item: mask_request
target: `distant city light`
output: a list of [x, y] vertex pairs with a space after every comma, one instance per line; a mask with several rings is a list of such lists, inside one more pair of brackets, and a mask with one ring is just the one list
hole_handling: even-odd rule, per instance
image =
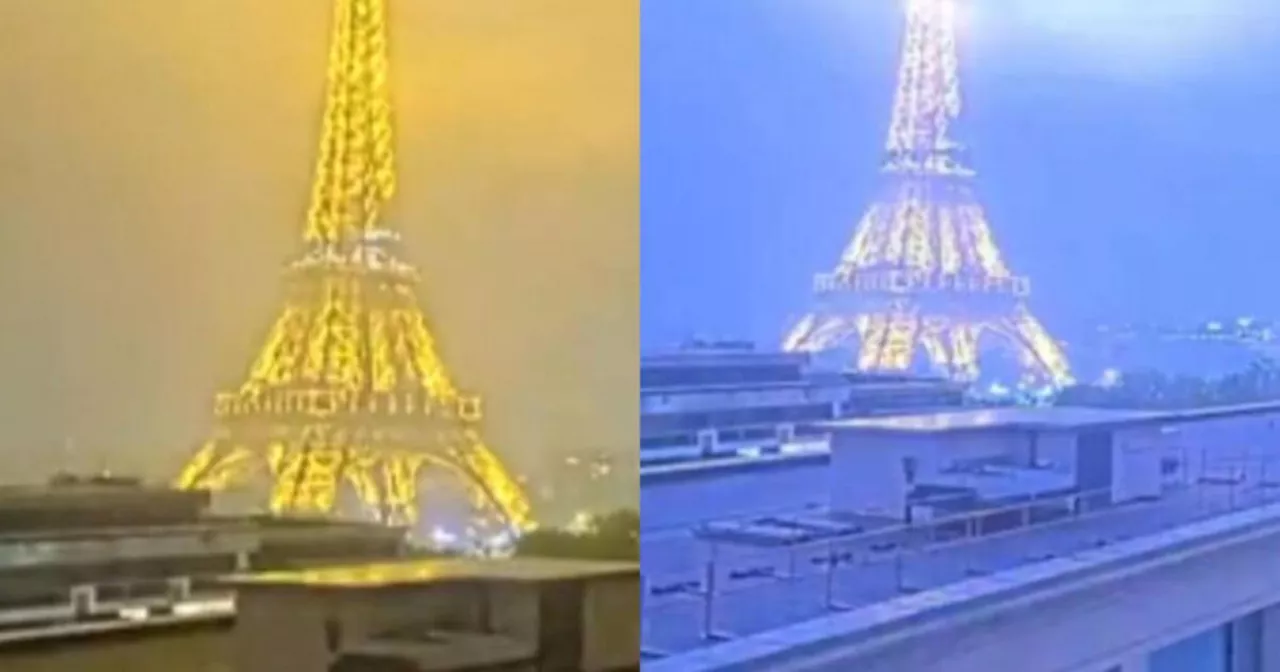
[[489, 555], [505, 555], [510, 553], [514, 550], [515, 542], [515, 537], [510, 531], [501, 531], [490, 536], [483, 542], [482, 549]]
[[432, 529], [429, 536], [432, 544], [442, 548], [446, 548], [451, 547], [457, 544], [459, 540], [458, 536], [439, 526]]
[[590, 532], [594, 526], [594, 518], [590, 513], [583, 511], [578, 511], [573, 516], [571, 520], [566, 527], [567, 530], [576, 534], [584, 534]]

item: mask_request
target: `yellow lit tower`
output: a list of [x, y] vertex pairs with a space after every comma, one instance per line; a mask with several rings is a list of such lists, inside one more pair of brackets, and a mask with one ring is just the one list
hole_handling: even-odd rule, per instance
[[396, 189], [393, 123], [388, 84], [386, 0], [335, 0], [323, 128], [304, 236], [304, 253], [286, 269], [288, 299], [246, 379], [237, 389], [218, 395], [215, 405], [217, 430], [179, 475], [178, 486], [223, 491], [251, 490], [256, 483], [269, 490], [267, 507], [276, 514], [309, 515], [358, 514], [397, 524], [413, 523], [419, 516], [419, 485], [434, 474], [449, 474], [467, 495], [477, 528], [517, 530], [531, 526], [529, 504], [522, 488], [480, 438], [481, 399], [458, 391], [446, 370], [416, 299], [417, 272], [397, 256], [399, 236], [383, 221], [383, 210]]
[[993, 345], [1015, 356], [1027, 383], [1060, 386], [1072, 382], [1069, 366], [1062, 350], [1028, 309], [1029, 279], [1011, 273], [996, 244], [983, 208], [974, 193], [974, 171], [950, 131], [961, 112], [957, 43], [957, 0], [906, 0], [907, 19], [882, 175], [882, 195], [864, 212], [851, 241], [833, 272], [821, 274], [814, 280], [819, 307], [796, 324], [784, 343], [785, 350], [817, 352], [849, 345], [856, 353], [856, 368], [870, 372], [904, 372], [924, 363], [955, 378], [970, 381], [979, 375], [980, 356]]

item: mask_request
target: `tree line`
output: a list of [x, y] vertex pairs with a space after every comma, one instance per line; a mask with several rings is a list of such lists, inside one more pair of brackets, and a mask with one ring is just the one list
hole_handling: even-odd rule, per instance
[[1114, 385], [1081, 384], [1063, 389], [1056, 398], [1056, 405], [1113, 408], [1171, 410], [1210, 406], [1245, 404], [1280, 399], [1280, 364], [1271, 359], [1259, 359], [1243, 370], [1216, 377], [1202, 377], [1186, 375], [1168, 375], [1156, 370], [1140, 370], [1124, 374]]
[[640, 515], [637, 509], [623, 509], [593, 518], [586, 529], [579, 531], [557, 528], [541, 528], [525, 534], [518, 540], [515, 551], [517, 556], [526, 556], [639, 562], [639, 537]]

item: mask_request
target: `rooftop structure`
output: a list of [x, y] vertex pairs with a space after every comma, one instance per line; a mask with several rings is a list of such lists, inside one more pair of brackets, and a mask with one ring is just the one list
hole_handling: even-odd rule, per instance
[[825, 371], [813, 366], [809, 355], [774, 352], [757, 352], [740, 345], [733, 348], [698, 348], [643, 357], [641, 364], [641, 457], [642, 467], [736, 456], [748, 456], [824, 450], [826, 433], [819, 425], [823, 422], [843, 417], [958, 407], [963, 401], [963, 387], [942, 380], [891, 375], [885, 376]]
[[[978, 622], [996, 600], [1022, 600], [1026, 590], [1083, 590], [1090, 584], [1074, 577], [1102, 573], [1120, 580], [1117, 568], [1163, 565], [1187, 553], [1213, 553], [1230, 535], [1280, 531], [1280, 402], [1164, 413], [1054, 409], [979, 410], [879, 419], [848, 419], [825, 424], [833, 433], [830, 465], [804, 474], [808, 489], [823, 492], [820, 503], [667, 529], [644, 542], [645, 649], [654, 670], [873, 669], [891, 643], [923, 635], [920, 623]], [[770, 485], [744, 478], [719, 495], [746, 501], [761, 499]], [[882, 667], [896, 671], [981, 669], [939, 666], [946, 658], [936, 654], [933, 662], [912, 658], [919, 667]], [[1139, 627], [1136, 615], [1112, 627]], [[1156, 636], [1133, 629], [1133, 641], [1149, 635], [1151, 649]], [[1081, 669], [1107, 670], [1106, 659]], [[789, 661], [803, 659], [811, 666], [791, 667]], [[1076, 668], [1027, 666], [1027, 670]]]
[[90, 529], [115, 526], [133, 526], [177, 524], [186, 523], [199, 519], [210, 504], [210, 495], [206, 492], [186, 492], [149, 486], [130, 479], [95, 477], [80, 479], [63, 475], [44, 485], [16, 485], [0, 486], [0, 534], [43, 530]]
[[1035, 431], [1080, 429], [1128, 424], [1148, 418], [1163, 418], [1162, 414], [1151, 412], [1110, 409], [1047, 407], [1000, 407], [1002, 408], [979, 409], [873, 418], [853, 418], [824, 423], [823, 428], [837, 431], [848, 430], [889, 434], [938, 434], [977, 431]]
[[272, 672], [283, 669], [416, 672], [474, 670], [562, 670], [566, 672], [599, 672], [639, 670], [639, 569], [627, 563], [515, 558], [480, 560], [438, 559], [356, 565], [321, 570], [250, 575], [231, 580], [239, 592], [240, 612], [235, 628], [235, 669], [241, 672]]
[[1270, 413], [1280, 402], [1260, 402], [1248, 404], [1163, 411], [1060, 407], [1012, 407], [961, 410], [948, 412], [902, 415], [892, 417], [844, 419], [824, 424], [823, 428], [893, 433], [941, 433], [996, 430], [1033, 431], [1101, 429], [1237, 418]]
[[207, 513], [209, 493], [152, 487], [126, 479], [73, 479], [63, 477], [46, 486], [0, 486], [0, 631], [0, 644], [10, 645], [56, 637], [93, 636], [128, 629], [169, 627], [192, 619], [229, 618], [233, 612], [232, 597], [216, 579], [234, 571], [298, 568], [403, 555], [406, 551], [404, 530], [371, 524], [331, 522], [322, 520], [214, 516]]
[[440, 584], [480, 580], [520, 583], [532, 583], [635, 575], [638, 571], [634, 563], [535, 558], [489, 559], [461, 558], [431, 558], [411, 561], [407, 560], [323, 567], [313, 569], [270, 571], [231, 578], [231, 583], [243, 586], [303, 586], [320, 589], [389, 588], [427, 583]]

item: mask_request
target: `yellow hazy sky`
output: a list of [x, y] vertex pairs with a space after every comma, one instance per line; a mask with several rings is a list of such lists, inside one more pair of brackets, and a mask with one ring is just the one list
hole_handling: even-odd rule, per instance
[[[321, 111], [330, 11], [328, 0], [0, 0], [0, 470], [0, 481], [29, 480], [56, 468], [112, 467], [159, 478], [176, 469], [207, 432], [213, 392], [239, 383], [281, 304], [280, 267], [298, 250]], [[539, 457], [553, 450], [587, 448], [635, 451], [638, 404], [638, 0], [390, 0], [393, 84], [402, 186], [391, 214], [424, 278], [421, 300], [457, 382], [486, 396], [491, 443], [535, 478]]]

